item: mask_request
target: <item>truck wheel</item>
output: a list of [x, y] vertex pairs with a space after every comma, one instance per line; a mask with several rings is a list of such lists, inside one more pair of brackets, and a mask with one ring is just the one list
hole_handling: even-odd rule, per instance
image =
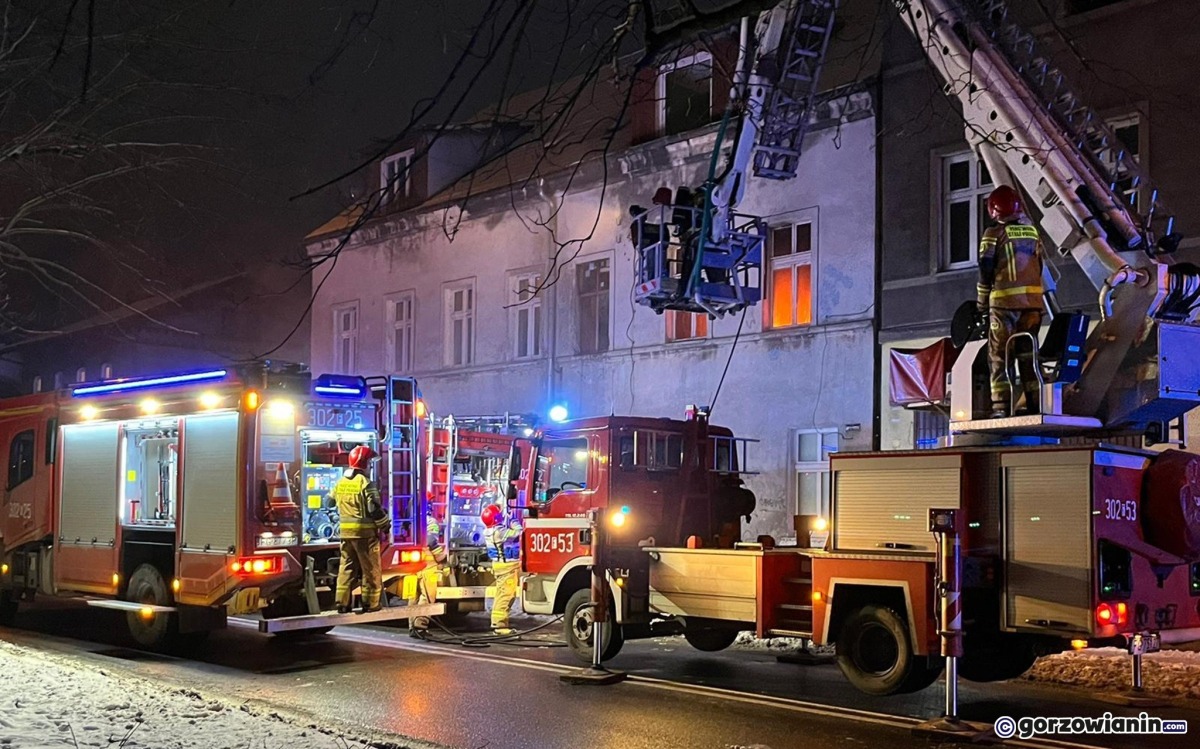
[[[162, 649], [174, 644], [178, 636], [178, 627], [174, 615], [169, 613], [139, 612], [129, 611], [127, 615], [128, 628], [134, 640], [145, 647], [153, 649]], [[173, 606], [173, 600], [166, 583], [158, 569], [149, 563], [138, 566], [129, 578], [126, 588], [126, 600], [136, 603], [160, 606]]]
[[718, 628], [684, 629], [684, 639], [695, 649], [705, 652], [718, 652], [730, 647], [736, 640], [739, 633], [736, 629]]
[[[287, 595], [275, 599], [262, 609], [261, 614], [264, 619], [268, 620], [294, 616], [303, 616], [309, 613], [307, 604], [301, 596], [295, 595]], [[323, 635], [331, 631], [332, 627], [320, 627], [311, 629], [287, 631], [275, 633], [272, 638], [282, 641], [298, 640]]]
[[926, 688], [936, 680], [941, 671], [940, 667], [927, 667], [925, 658], [914, 654], [906, 622], [893, 609], [882, 606], [868, 605], [852, 613], [842, 626], [836, 645], [838, 665], [849, 681], [862, 692], [874, 695], [885, 695], [913, 692]]
[[12, 590], [4, 590], [0, 592], [0, 626], [13, 626], [18, 608], [18, 602]]
[[[593, 617], [590, 589], [585, 588], [574, 593], [567, 601], [564, 614], [564, 627], [565, 639], [577, 658], [590, 665], [593, 660]], [[605, 631], [601, 657], [602, 661], [608, 660], [616, 656], [623, 646], [624, 638], [620, 625], [611, 622]]]

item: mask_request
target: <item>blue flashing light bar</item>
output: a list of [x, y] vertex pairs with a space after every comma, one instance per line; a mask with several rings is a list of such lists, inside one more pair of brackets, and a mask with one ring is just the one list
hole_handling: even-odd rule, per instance
[[214, 381], [224, 379], [229, 373], [224, 369], [217, 369], [145, 378], [125, 378], [81, 386], [72, 390], [72, 397], [79, 397], [165, 387]]
[[366, 395], [367, 391], [366, 383], [362, 377], [323, 374], [315, 379], [312, 390], [315, 394], [339, 397], [361, 398]]

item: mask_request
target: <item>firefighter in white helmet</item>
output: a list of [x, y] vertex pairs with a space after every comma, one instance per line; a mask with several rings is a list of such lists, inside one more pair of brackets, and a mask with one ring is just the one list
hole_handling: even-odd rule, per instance
[[509, 610], [518, 593], [519, 575], [519, 540], [522, 529], [518, 520], [513, 518], [506, 521], [501, 506], [491, 503], [481, 512], [481, 518], [486, 527], [486, 544], [495, 582], [495, 594], [491, 616], [491, 626], [495, 634], [504, 636], [514, 634], [509, 625]]

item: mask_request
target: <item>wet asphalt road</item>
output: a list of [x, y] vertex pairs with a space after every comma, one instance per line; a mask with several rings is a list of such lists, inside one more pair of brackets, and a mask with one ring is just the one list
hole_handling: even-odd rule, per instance
[[[541, 631], [527, 648], [509, 645], [472, 648], [414, 641], [405, 630], [383, 626], [340, 628], [327, 637], [295, 642], [280, 642], [243, 626], [216, 633], [186, 659], [135, 651], [121, 633], [120, 614], [57, 601], [22, 611], [14, 630], [0, 630], [0, 637], [24, 644], [76, 653], [94, 663], [228, 698], [254, 700], [345, 725], [364, 735], [375, 729], [448, 746], [491, 749], [537, 747], [711, 747], [721, 749], [736, 747], [928, 747], [929, 740], [911, 735], [915, 721], [941, 715], [941, 684], [914, 695], [877, 699], [857, 693], [833, 666], [780, 663], [769, 652], [700, 653], [677, 637], [630, 643], [609, 665], [632, 675], [630, 680], [614, 687], [579, 687], [562, 683], [558, 677], [579, 666], [566, 648], [548, 646], [555, 640], [556, 626]], [[960, 714], [964, 719], [992, 723], [998, 716], [1136, 714], [1137, 710], [1104, 704], [1079, 691], [1020, 682], [986, 685], [961, 684]], [[1062, 737], [1082, 744], [1118, 747], [1192, 746], [1193, 737]], [[1200, 729], [1200, 711], [1180, 707], [1150, 708], [1152, 715], [1188, 719], [1194, 733]], [[468, 622], [470, 629], [486, 629], [486, 619], [476, 614]], [[515, 627], [537, 623], [518, 618]]]

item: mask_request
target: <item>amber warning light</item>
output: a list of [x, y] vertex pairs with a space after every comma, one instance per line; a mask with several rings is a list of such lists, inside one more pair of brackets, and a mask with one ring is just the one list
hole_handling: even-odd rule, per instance
[[230, 568], [234, 574], [247, 575], [266, 575], [280, 573], [283, 567], [281, 557], [277, 556], [255, 556], [257, 557], [241, 558], [231, 563]]

